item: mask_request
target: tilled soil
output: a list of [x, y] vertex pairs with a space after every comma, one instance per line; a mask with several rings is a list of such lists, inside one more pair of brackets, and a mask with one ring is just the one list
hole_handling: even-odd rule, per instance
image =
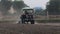
[[60, 26], [56, 26], [54, 25], [55, 26], [51, 25], [44, 25], [40, 24], [42, 25], [34, 24], [2, 24], [1, 22], [0, 27], [0, 34], [60, 34]]

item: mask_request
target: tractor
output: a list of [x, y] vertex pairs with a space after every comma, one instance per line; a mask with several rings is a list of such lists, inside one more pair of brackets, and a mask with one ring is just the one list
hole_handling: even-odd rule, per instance
[[22, 25], [23, 24], [30, 24], [28, 23], [33, 24], [34, 24], [34, 9], [30, 8], [24, 8], [22, 9], [23, 13], [20, 18], [21, 18]]

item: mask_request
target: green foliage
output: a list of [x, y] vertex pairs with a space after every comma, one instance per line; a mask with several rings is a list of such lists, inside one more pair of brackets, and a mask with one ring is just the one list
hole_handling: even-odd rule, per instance
[[12, 5], [14, 9], [17, 10], [18, 15], [20, 12], [19, 12], [23, 7], [28, 6], [22, 1], [16, 1], [12, 2], [10, 1], [2, 0], [0, 3], [0, 11], [2, 11], [3, 15], [9, 15], [8, 9], [9, 11], [10, 9], [10, 8]]
[[12, 4], [10, 1], [4, 1], [6, 2], [1, 2], [3, 7], [8, 10], [9, 10]]
[[50, 0], [49, 5], [47, 5], [47, 10], [49, 11], [49, 15], [60, 15], [60, 8], [59, 10], [60, 6], [60, 1], [58, 0]]
[[47, 16], [47, 12], [48, 11], [44, 10], [40, 12], [40, 15], [45, 16]]
[[9, 10], [12, 4], [10, 1], [1, 1], [0, 4], [0, 11], [1, 11], [3, 15], [7, 15], [8, 14], [8, 10]]
[[38, 23], [59, 23], [60, 21], [60, 20], [56, 20], [50, 19], [52, 20], [48, 19], [50, 20], [37, 20]]
[[24, 4], [24, 2], [22, 1], [15, 1], [13, 2], [13, 6], [16, 10], [16, 8], [20, 9], [28, 5]]
[[35, 14], [37, 15], [41, 15], [41, 13], [43, 10], [43, 9], [39, 7], [35, 7], [34, 10], [35, 8]]
[[38, 11], [34, 13], [37, 15], [47, 16], [47, 11], [45, 10], [40, 10], [38, 13]]

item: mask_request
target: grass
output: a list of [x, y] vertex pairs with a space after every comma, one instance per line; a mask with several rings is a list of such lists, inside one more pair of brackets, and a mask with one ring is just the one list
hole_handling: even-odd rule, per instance
[[48, 19], [44, 20], [35, 20], [39, 23], [60, 23], [60, 20], [55, 19], [51, 19], [47, 20]]

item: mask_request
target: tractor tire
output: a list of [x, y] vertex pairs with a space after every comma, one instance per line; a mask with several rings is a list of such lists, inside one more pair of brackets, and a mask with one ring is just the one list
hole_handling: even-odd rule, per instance
[[35, 23], [33, 19], [31, 22], [31, 24], [34, 24]]

